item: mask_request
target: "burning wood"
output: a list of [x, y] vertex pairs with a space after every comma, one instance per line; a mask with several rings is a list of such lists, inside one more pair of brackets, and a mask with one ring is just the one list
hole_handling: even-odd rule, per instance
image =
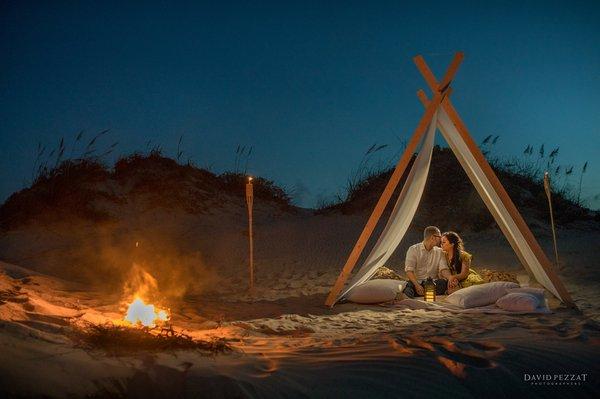
[[140, 297], [136, 297], [133, 302], [129, 304], [124, 320], [135, 326], [154, 327], [157, 325], [168, 321], [170, 317], [168, 311], [155, 308], [155, 306], [151, 304], [146, 304]]

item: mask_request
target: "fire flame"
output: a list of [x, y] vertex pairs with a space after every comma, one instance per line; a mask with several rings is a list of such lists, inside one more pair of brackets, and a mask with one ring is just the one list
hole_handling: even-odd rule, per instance
[[137, 297], [129, 304], [124, 320], [134, 325], [140, 325], [147, 327], [155, 327], [159, 323], [165, 322], [169, 320], [169, 316], [168, 311], [155, 308], [155, 306], [151, 304], [146, 304], [141, 298]]

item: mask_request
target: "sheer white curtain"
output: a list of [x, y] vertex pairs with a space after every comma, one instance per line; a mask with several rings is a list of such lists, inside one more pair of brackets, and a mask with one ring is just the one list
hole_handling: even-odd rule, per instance
[[470, 151], [464, 140], [444, 110], [441, 107], [438, 111], [438, 126], [443, 136], [451, 148], [476, 189], [524, 266], [531, 272], [539, 283], [551, 292], [558, 298], [562, 300], [556, 288], [547, 275], [544, 269], [518, 228], [516, 223], [502, 202], [492, 185]]
[[422, 143], [419, 153], [413, 164], [408, 176], [385, 227], [378, 240], [361, 267], [338, 297], [336, 303], [357, 286], [367, 281], [388, 260], [403, 238], [415, 214], [424, 190], [430, 166], [438, 117], [436, 112], [433, 117]]

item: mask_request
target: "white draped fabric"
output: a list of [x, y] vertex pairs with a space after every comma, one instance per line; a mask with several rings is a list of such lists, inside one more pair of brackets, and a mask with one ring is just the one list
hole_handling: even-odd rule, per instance
[[340, 300], [354, 288], [370, 279], [373, 275], [390, 257], [403, 238], [415, 214], [423, 193], [427, 178], [431, 161], [437, 122], [437, 111], [433, 117], [422, 143], [418, 156], [415, 160], [392, 212], [384, 229], [375, 245], [361, 267], [339, 296], [336, 302]]
[[511, 245], [524, 267], [528, 269], [539, 283], [551, 292], [558, 298], [563, 300], [530, 246], [528, 244], [511, 215], [506, 208], [489, 180], [479, 165], [462, 137], [442, 107], [438, 111], [438, 126], [443, 136], [454, 153], [482, 199], [490, 211], [498, 225]]

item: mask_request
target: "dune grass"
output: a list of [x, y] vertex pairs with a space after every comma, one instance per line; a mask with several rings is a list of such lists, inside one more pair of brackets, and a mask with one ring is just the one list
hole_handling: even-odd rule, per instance
[[163, 351], [192, 350], [205, 355], [213, 355], [230, 352], [232, 349], [225, 339], [217, 338], [207, 341], [194, 339], [182, 332], [177, 332], [172, 329], [162, 329], [161, 331], [144, 328], [137, 328], [122, 326], [117, 326], [110, 323], [106, 324], [90, 324], [74, 330], [72, 338], [78, 347], [88, 350], [98, 350], [112, 356], [120, 356], [133, 354], [141, 352], [159, 352]]
[[[71, 215], [87, 220], [98, 221], [108, 220], [111, 216], [100, 203], [123, 204], [136, 196], [143, 196], [148, 208], [179, 208], [191, 213], [201, 213], [222, 204], [223, 194], [243, 199], [245, 195], [246, 172], [253, 147], [238, 147], [235, 160], [235, 170], [216, 174], [206, 169], [195, 166], [190, 158], [183, 164], [183, 135], [179, 139], [175, 158], [165, 157], [160, 146], [148, 141], [146, 152], [137, 152], [119, 157], [112, 166], [105, 159], [117, 149], [118, 141], [108, 145], [102, 145], [110, 130], [103, 130], [84, 143], [85, 135], [83, 131], [78, 133], [69, 145], [62, 137], [56, 148], [50, 150], [38, 143], [32, 174], [32, 182], [30, 186], [10, 196], [0, 207], [0, 228], [10, 229], [34, 220]], [[289, 211], [293, 209], [291, 195], [272, 181], [255, 175], [253, 182], [255, 197], [275, 204]]]
[[[546, 152], [544, 144], [536, 148], [529, 144], [519, 157], [506, 157], [495, 155], [494, 148], [501, 136], [488, 135], [480, 145], [482, 152], [517, 206], [532, 208], [540, 218], [546, 218], [548, 213], [547, 200], [543, 184], [544, 171], [548, 171], [551, 176], [552, 199], [556, 218], [560, 224], [588, 217], [590, 212], [581, 199], [582, 181], [588, 167], [588, 161], [584, 162], [575, 181], [576, 166], [559, 164], [559, 147]], [[372, 163], [374, 153], [387, 147], [380, 145], [373, 145], [364, 153], [357, 170], [352, 173], [342, 194], [336, 194], [330, 199], [321, 201], [317, 207], [317, 213], [325, 213], [335, 211], [350, 213], [367, 208], [372, 208], [392, 173], [397, 157], [386, 162]], [[494, 223], [486, 209], [466, 209], [463, 202], [469, 197], [474, 190], [451, 150], [446, 147], [434, 146], [432, 167], [426, 189], [425, 200], [428, 193], [440, 203], [448, 202], [447, 197], [454, 196], [462, 201], [453, 204], [457, 211], [463, 210], [476, 223], [475, 230], [482, 230]], [[396, 196], [402, 187], [415, 156], [414, 155], [396, 190]]]
[[[105, 158], [117, 150], [118, 142], [103, 144], [109, 137], [110, 130], [106, 129], [86, 139], [85, 131], [78, 132], [70, 145], [63, 137], [52, 151], [38, 143], [32, 174], [32, 184], [8, 198], [0, 208], [0, 227], [7, 229], [47, 215], [69, 213], [88, 220], [99, 221], [109, 219], [110, 215], [96, 205], [100, 202], [125, 203], [130, 195], [144, 195], [150, 207], [181, 208], [190, 213], [201, 213], [219, 204], [219, 194], [243, 197], [249, 162], [254, 150], [252, 146], [238, 145], [235, 152], [233, 170], [217, 174], [205, 168], [197, 167], [190, 158], [184, 163], [183, 135], [179, 137], [174, 158], [164, 156], [161, 146], [148, 141], [144, 152], [137, 152], [119, 157], [111, 167]], [[535, 208], [545, 215], [547, 206], [543, 184], [543, 173], [548, 170], [551, 180], [553, 202], [559, 223], [585, 217], [589, 212], [580, 196], [589, 162], [585, 161], [582, 166], [564, 165], [559, 162], [560, 147], [547, 151], [544, 144], [537, 147], [528, 144], [520, 156], [504, 157], [495, 155], [494, 148], [501, 136], [488, 135], [480, 145], [482, 151], [517, 205]], [[331, 197], [321, 199], [315, 208], [317, 213], [336, 211], [350, 213], [372, 207], [392, 173], [395, 162], [405, 147], [405, 142], [398, 146], [374, 143], [364, 152], [356, 169], [352, 171], [342, 191]], [[434, 151], [434, 163], [430, 178], [436, 182], [427, 186], [441, 199], [462, 186], [463, 173], [457, 163], [443, 160], [454, 155], [447, 149], [435, 146]], [[293, 210], [294, 191], [277, 185], [271, 180], [254, 176], [254, 193], [257, 198], [274, 203], [289, 211]], [[483, 211], [471, 216], [484, 228], [494, 221]], [[442, 168], [448, 169], [444, 176], [436, 176], [440, 158]], [[402, 186], [408, 172], [405, 173], [398, 187]]]

